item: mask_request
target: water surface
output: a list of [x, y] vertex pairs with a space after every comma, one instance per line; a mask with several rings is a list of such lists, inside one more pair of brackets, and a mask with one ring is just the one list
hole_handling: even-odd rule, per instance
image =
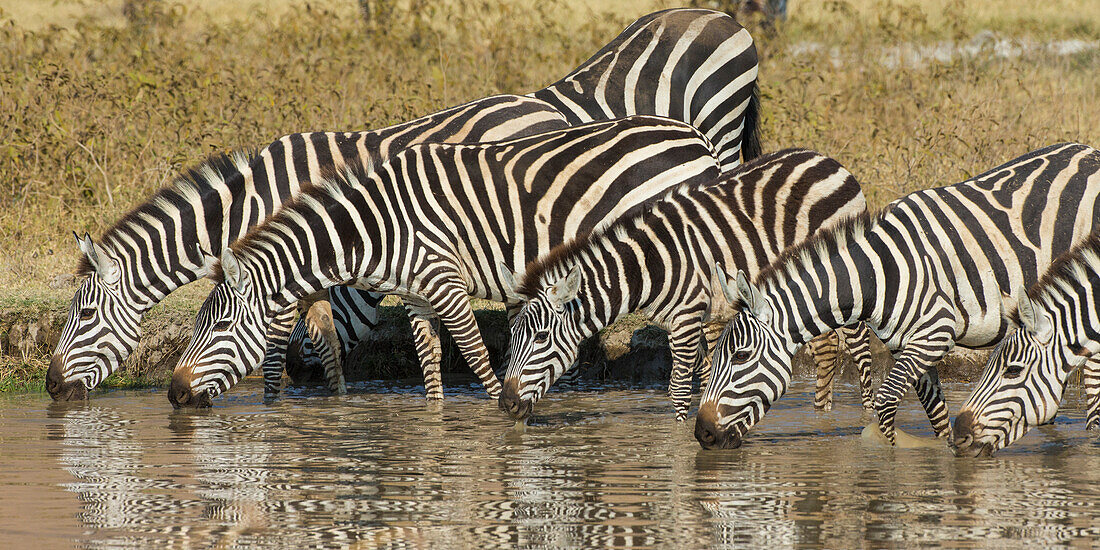
[[[928, 542], [956, 546], [1030, 547], [1058, 543], [1088, 544], [1100, 531], [1100, 447], [1084, 432], [1080, 391], [1072, 388], [1056, 424], [1040, 428], [993, 459], [955, 459], [946, 448], [888, 449], [865, 442], [859, 435], [866, 422], [852, 386], [840, 387], [833, 412], [812, 411], [812, 384], [798, 381], [738, 451], [703, 451], [691, 437], [692, 423], [677, 424], [662, 389], [599, 387], [547, 395], [530, 426], [516, 427], [477, 388], [450, 388], [443, 406], [424, 403], [419, 388], [359, 383], [346, 398], [301, 391], [264, 405], [261, 384], [252, 380], [219, 400], [211, 411], [172, 412], [162, 391], [99, 392], [88, 404], [51, 405], [45, 395], [0, 396], [0, 538], [6, 547], [284, 547], [318, 546], [383, 548], [590, 547], [894, 546]], [[929, 435], [921, 411], [911, 404], [899, 416], [904, 430]], [[948, 383], [949, 402], [956, 411], [968, 387]]]

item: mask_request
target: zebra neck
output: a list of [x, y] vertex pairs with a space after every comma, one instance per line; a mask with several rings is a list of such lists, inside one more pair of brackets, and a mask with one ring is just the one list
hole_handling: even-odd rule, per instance
[[342, 270], [295, 268], [282, 263], [274, 266], [267, 265], [262, 256], [257, 255], [250, 258], [245, 268], [252, 280], [257, 285], [256, 296], [268, 319], [272, 319], [281, 312], [292, 306], [299, 300], [319, 291], [348, 281], [354, 278]]
[[592, 334], [611, 324], [623, 315], [645, 308], [647, 302], [643, 296], [644, 290], [641, 281], [642, 276], [640, 267], [629, 262], [637, 260], [629, 250], [623, 250], [604, 235], [577, 255], [575, 262], [581, 265], [582, 273], [581, 288], [578, 295], [582, 304], [581, 315], [582, 321]]
[[204, 277], [208, 272], [205, 263], [197, 264], [185, 255], [174, 256], [169, 254], [165, 257], [166, 263], [152, 261], [142, 255], [149, 254], [145, 249], [136, 254], [132, 249], [134, 244], [127, 245], [118, 231], [104, 236], [102, 242], [108, 256], [119, 262], [123, 276], [120, 287], [121, 294], [125, 296], [130, 305], [139, 315], [143, 315], [178, 288]]
[[789, 253], [786, 260], [762, 273], [759, 286], [775, 312], [772, 321], [773, 328], [786, 338], [788, 348], [792, 351], [819, 335], [863, 321], [868, 321], [872, 327], [879, 327], [875, 317], [880, 312], [887, 294], [894, 295], [888, 287], [897, 282], [884, 276], [883, 263], [898, 261], [891, 257], [880, 257], [881, 250], [876, 246], [872, 246], [868, 238], [875, 226], [853, 225], [838, 237], [827, 242], [816, 240], [805, 243], [795, 253]]
[[1052, 320], [1058, 337], [1062, 339], [1065, 347], [1077, 356], [1090, 357], [1100, 353], [1100, 287], [1100, 274], [1092, 270], [1086, 280], [1076, 280], [1071, 282], [1072, 287], [1061, 286], [1049, 289], [1040, 298], [1041, 307]]

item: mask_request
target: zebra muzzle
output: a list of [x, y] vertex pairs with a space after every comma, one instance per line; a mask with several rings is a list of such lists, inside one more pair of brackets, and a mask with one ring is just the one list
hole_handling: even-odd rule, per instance
[[742, 439], [736, 430], [721, 428], [718, 421], [717, 407], [711, 404], [702, 404], [696, 418], [694, 434], [701, 447], [708, 450], [717, 449], [735, 449], [741, 447]]
[[951, 449], [957, 457], [968, 457], [991, 456], [994, 447], [989, 443], [980, 443], [974, 435], [980, 427], [975, 421], [972, 411], [963, 411], [956, 418], [952, 430], [953, 435], [950, 440]]
[[83, 381], [79, 379], [66, 381], [63, 371], [63, 361], [56, 355], [51, 358], [46, 378], [45, 385], [47, 391], [55, 401], [74, 401], [87, 399], [88, 395], [88, 390]]
[[192, 389], [190, 381], [178, 371], [173, 375], [168, 394], [169, 399], [175, 409], [190, 407], [191, 408], [208, 408], [212, 406], [212, 401], [208, 390], [204, 388], [196, 392]]
[[500, 396], [498, 402], [500, 409], [508, 414], [515, 420], [522, 420], [528, 417], [531, 413], [533, 409], [533, 401], [522, 399], [519, 394], [518, 382], [514, 379], [506, 379]]

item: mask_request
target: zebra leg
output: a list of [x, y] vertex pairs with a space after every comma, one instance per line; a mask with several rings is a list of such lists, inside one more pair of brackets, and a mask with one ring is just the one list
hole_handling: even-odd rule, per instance
[[[930, 363], [939, 361], [939, 357], [929, 360], [924, 353], [913, 350], [904, 350], [895, 357], [895, 363], [878, 389], [874, 403], [880, 429], [891, 445], [896, 443], [895, 419], [900, 401], [904, 395], [922, 379], [931, 367]], [[918, 394], [924, 391], [923, 404], [925, 399], [932, 399], [937, 395], [942, 399], [942, 394], [939, 390], [938, 377], [930, 377], [923, 382], [927, 385], [922, 389], [918, 389]], [[938, 437], [942, 435], [941, 426], [936, 423], [938, 419], [930, 419]], [[941, 408], [945, 417], [947, 410], [945, 404], [940, 403], [934, 410]], [[931, 402], [924, 407], [928, 412]]]
[[837, 333], [843, 337], [852, 356], [858, 371], [861, 397], [864, 409], [870, 411], [874, 410], [874, 401], [873, 378], [872, 374], [873, 362], [871, 351], [871, 332], [865, 323], [860, 322], [854, 326], [843, 329]]
[[951, 429], [948, 412], [941, 385], [939, 381], [937, 368], [933, 366], [924, 372], [917, 382], [915, 388], [917, 396], [927, 415], [937, 437], [943, 438], [951, 435]]
[[440, 400], [444, 398], [443, 388], [441, 378], [441, 363], [442, 355], [441, 342], [438, 332], [439, 321], [431, 307], [410, 298], [403, 300], [412, 326], [415, 348], [422, 367], [426, 396], [427, 400]]
[[296, 313], [295, 307], [290, 307], [275, 316], [268, 328], [267, 341], [267, 348], [264, 359], [261, 365], [261, 370], [264, 380], [264, 389], [265, 399], [270, 399], [276, 397], [280, 390], [287, 347], [291, 331], [293, 330]]
[[336, 394], [345, 395], [347, 391], [343, 368], [341, 343], [334, 327], [330, 302], [326, 300], [318, 300], [310, 305], [305, 315], [307, 330], [315, 350], [321, 358], [327, 387]]
[[1094, 359], [1089, 359], [1082, 367], [1082, 381], [1086, 397], [1086, 429], [1094, 433], [1100, 431], [1100, 360]]
[[813, 339], [809, 342], [810, 352], [816, 366], [816, 373], [814, 403], [815, 409], [828, 411], [832, 409], [833, 399], [833, 381], [837, 372], [838, 364], [839, 332], [844, 329], [839, 329], [824, 334]]
[[440, 320], [450, 333], [467, 363], [479, 378], [491, 399], [497, 399], [502, 391], [501, 383], [492, 370], [487, 350], [481, 337], [480, 332], [469, 301], [465, 283], [460, 280], [449, 280], [437, 285], [428, 285], [434, 288], [433, 297], [430, 301]]
[[700, 349], [704, 341], [701, 323], [689, 323], [688, 325], [675, 328], [669, 332], [669, 340], [672, 356], [672, 370], [668, 393], [672, 400], [675, 408], [677, 421], [685, 421], [690, 407], [692, 383], [692, 377], [700, 357]]

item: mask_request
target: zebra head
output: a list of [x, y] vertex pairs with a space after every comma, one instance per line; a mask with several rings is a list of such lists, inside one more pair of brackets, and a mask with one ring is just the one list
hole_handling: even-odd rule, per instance
[[239, 262], [231, 250], [227, 249], [220, 258], [224, 281], [216, 285], [198, 312], [192, 338], [174, 370], [169, 390], [169, 399], [175, 407], [210, 407], [212, 398], [227, 390], [249, 373], [263, 359], [266, 345], [265, 330], [268, 320], [257, 298], [255, 283]]
[[122, 264], [103, 247], [94, 243], [88, 233], [82, 238], [73, 233], [84, 256], [90, 274], [81, 284], [72, 300], [67, 320], [56, 348], [52, 356], [46, 379], [46, 389], [55, 400], [85, 399], [89, 391], [115, 370], [136, 347], [140, 337], [140, 321], [143, 313], [132, 300], [125, 299], [122, 289]]
[[985, 370], [977, 386], [962, 408], [954, 423], [952, 446], [957, 456], [987, 456], [1019, 439], [1033, 426], [1044, 424], [1054, 418], [1071, 372], [1086, 360], [1066, 345], [1050, 317], [1028, 297], [1021, 288], [1018, 310], [1021, 327], [1010, 333], [994, 350], [987, 361]]
[[742, 309], [729, 323], [716, 343], [709, 383], [702, 397], [696, 421], [695, 435], [702, 447], [707, 449], [740, 447], [744, 434], [761, 419], [773, 403], [785, 393], [792, 378], [792, 347], [775, 328], [778, 310], [747, 278], [739, 269], [736, 278], [736, 291], [730, 289], [725, 274], [719, 265], [715, 273], [730, 304], [742, 303]]
[[[580, 343], [583, 338], [579, 307], [574, 301], [580, 288], [580, 268], [575, 264], [564, 277], [537, 290], [511, 322], [510, 330], [509, 361], [502, 392], [499, 401], [500, 407], [516, 419], [526, 418], [531, 412], [534, 405], [549, 388], [576, 360]], [[506, 285], [514, 286], [514, 277], [505, 269], [501, 269]]]

